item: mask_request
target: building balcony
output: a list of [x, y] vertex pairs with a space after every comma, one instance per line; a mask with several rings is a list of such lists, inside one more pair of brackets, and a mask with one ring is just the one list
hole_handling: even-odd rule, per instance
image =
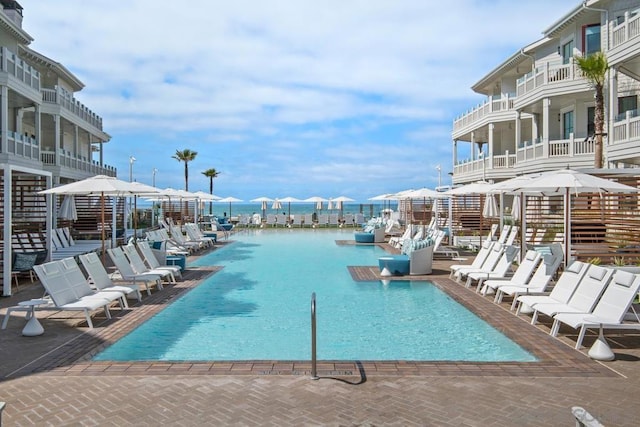
[[40, 91], [40, 73], [35, 69], [21, 59], [14, 53], [5, 47], [0, 47], [0, 71], [4, 72], [21, 82], [30, 88], [36, 91]]
[[593, 166], [594, 140], [587, 138], [576, 138], [572, 135], [569, 139], [559, 140], [553, 140], [548, 143], [538, 140], [521, 142], [514, 155], [509, 152], [491, 156], [484, 159], [462, 161], [455, 165], [453, 178], [455, 183], [462, 183], [480, 180], [499, 180], [511, 178], [523, 173], [529, 173], [557, 169], [564, 167], [581, 168]]
[[455, 119], [453, 125], [453, 133], [455, 138], [456, 133], [465, 131], [470, 128], [477, 127], [489, 118], [494, 121], [498, 119], [495, 113], [503, 113], [507, 111], [513, 111], [513, 107], [515, 94], [510, 94], [503, 96], [489, 96], [485, 102], [477, 106], [463, 115]]
[[607, 159], [610, 161], [617, 161], [629, 163], [640, 164], [640, 110], [636, 110], [629, 111], [617, 117], [613, 127], [613, 137], [607, 148]]
[[52, 151], [41, 151], [41, 161], [46, 166], [58, 166], [70, 169], [76, 171], [86, 172], [93, 175], [105, 175], [114, 177], [118, 174], [116, 168], [111, 166], [105, 165], [101, 166], [98, 162], [87, 158], [83, 156], [76, 155], [61, 149], [59, 151], [59, 164], [56, 164], [56, 153]]
[[637, 44], [640, 37], [640, 14], [633, 15], [629, 12], [626, 12], [625, 15], [618, 20], [611, 21], [609, 25], [610, 43], [607, 55], [610, 63], [613, 64], [623, 61], [633, 55], [634, 51], [637, 55]]
[[102, 131], [102, 118], [94, 113], [80, 102], [74, 98], [72, 93], [59, 87], [55, 89], [41, 89], [43, 103], [48, 104], [55, 104], [60, 106], [74, 115], [98, 129]]
[[29, 136], [16, 133], [12, 131], [7, 131], [7, 153], [17, 157], [39, 161], [40, 155], [40, 148], [37, 140]]
[[[572, 84], [586, 84], [587, 82], [572, 57], [567, 64], [555, 64], [549, 63], [536, 66], [536, 68], [518, 79], [516, 83], [516, 95], [518, 99], [515, 106], [520, 108], [520, 104], [525, 104], [534, 100], [537, 93], [544, 89], [555, 89], [546, 96], [560, 95], [563, 92], [562, 87], [566, 85], [566, 93], [576, 92], [577, 88]], [[558, 85], [562, 88], [559, 91]]]

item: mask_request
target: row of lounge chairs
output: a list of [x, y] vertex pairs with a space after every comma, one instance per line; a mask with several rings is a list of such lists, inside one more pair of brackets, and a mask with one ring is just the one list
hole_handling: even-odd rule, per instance
[[342, 227], [349, 226], [353, 227], [360, 226], [366, 221], [362, 213], [352, 214], [346, 214], [341, 218], [339, 214], [317, 214], [317, 220], [314, 220], [314, 214], [309, 213], [302, 215], [300, 214], [292, 215], [290, 220], [288, 215], [284, 214], [267, 214], [266, 218], [265, 225], [275, 227], [279, 226], [286, 227]]
[[498, 242], [483, 246], [471, 265], [451, 265], [451, 278], [467, 277], [465, 285], [469, 287], [476, 283], [476, 291], [484, 295], [495, 293], [494, 302], [500, 304], [506, 295], [512, 298], [511, 310], [515, 310], [518, 316], [524, 312], [523, 307], [529, 308], [532, 313], [531, 323], [536, 324], [541, 314], [553, 320], [549, 334], [556, 337], [562, 324], [580, 331], [574, 348], [579, 349], [588, 329], [599, 329], [601, 335], [604, 329], [627, 330], [640, 330], [640, 317], [633, 305], [634, 300], [640, 291], [640, 275], [617, 269], [594, 265], [578, 261], [574, 261], [560, 274], [551, 291], [548, 290], [563, 260], [563, 252], [560, 244], [552, 244], [545, 250], [539, 247], [528, 251], [518, 267], [512, 275], [490, 266], [492, 262], [490, 252], [495, 252]]
[[[139, 240], [135, 245], [131, 244], [123, 247], [111, 248], [106, 251], [119, 272], [110, 276], [96, 252], [92, 252], [49, 262], [34, 267], [34, 271], [45, 289], [45, 296], [34, 310], [73, 311], [83, 311], [89, 328], [94, 328], [90, 313], [102, 308], [108, 320], [110, 316], [109, 307], [113, 302], [118, 301], [122, 310], [128, 307], [127, 296], [132, 294], [141, 302], [142, 296], [140, 289], [141, 284], [150, 295], [150, 288], [156, 286], [159, 290], [163, 289], [163, 283], [176, 283], [176, 279], [181, 277], [180, 267], [171, 265], [160, 265], [148, 242]], [[8, 308], [1, 328], [5, 330], [10, 314], [14, 311], [26, 311], [29, 317], [31, 308], [27, 306], [20, 305]], [[117, 276], [123, 283], [114, 283], [112, 279]], [[78, 262], [83, 266], [86, 277], [80, 268]]]

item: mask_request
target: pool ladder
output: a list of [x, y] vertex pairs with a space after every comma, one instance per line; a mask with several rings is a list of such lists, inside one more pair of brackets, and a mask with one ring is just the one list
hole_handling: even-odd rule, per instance
[[311, 380], [317, 380], [320, 378], [317, 376], [316, 343], [316, 295], [313, 291], [311, 298]]

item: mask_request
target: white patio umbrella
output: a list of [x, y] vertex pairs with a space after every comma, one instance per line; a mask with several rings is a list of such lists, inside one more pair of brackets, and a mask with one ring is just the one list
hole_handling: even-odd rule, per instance
[[98, 175], [93, 177], [52, 188], [38, 192], [38, 194], [55, 194], [74, 195], [99, 196], [101, 200], [101, 222], [102, 226], [101, 235], [103, 257], [105, 252], [105, 204], [104, 200], [105, 196], [120, 197], [126, 197], [144, 194], [150, 194], [159, 192], [157, 188], [138, 183], [133, 183], [115, 179], [117, 178], [102, 175]]
[[485, 218], [496, 218], [500, 216], [500, 213], [494, 194], [488, 194], [485, 200], [485, 204], [483, 209], [483, 213], [482, 213]]
[[518, 221], [520, 220], [522, 215], [521, 210], [521, 199], [522, 201], [520, 194], [515, 194], [513, 200], [511, 209], [512, 215], [512, 217], [514, 221]]
[[312, 196], [312, 197], [302, 200], [305, 202], [316, 203], [316, 207], [315, 205], [316, 210], [322, 210], [323, 208], [323, 202], [327, 202], [329, 200], [318, 196]]
[[302, 200], [293, 197], [289, 197], [289, 196], [278, 200], [280, 200], [280, 202], [283, 202], [288, 203], [288, 216], [289, 220], [291, 219], [291, 215], [290, 210], [291, 212], [290, 206], [291, 208], [291, 202], [301, 202]]
[[228, 202], [229, 204], [229, 219], [231, 218], [232, 208], [232, 203], [238, 202], [242, 202], [243, 200], [233, 197], [225, 197], [227, 198], [222, 198], [217, 201], [220, 202]]
[[65, 195], [59, 209], [58, 214], [58, 218], [70, 220], [75, 221], [78, 219], [76, 205], [74, 196], [69, 194]]
[[271, 207], [272, 209], [276, 210], [280, 210], [282, 209], [282, 205], [279, 199], [277, 198], [276, 198], [273, 203]]
[[267, 203], [269, 202], [273, 202], [273, 199], [271, 199], [267, 197], [257, 197], [259, 198], [252, 199], [249, 201], [254, 202], [261, 203], [262, 217], [264, 218], [266, 213], [267, 207]]
[[606, 194], [637, 193], [637, 188], [618, 183], [610, 180], [579, 172], [571, 169], [563, 169], [540, 174], [539, 176], [528, 181], [513, 189], [514, 193], [549, 196], [556, 195], [564, 195], [564, 216], [565, 228], [564, 232], [565, 243], [564, 247], [565, 251], [565, 265], [567, 265], [571, 254], [571, 205], [570, 201], [571, 195], [577, 195], [581, 193], [597, 193], [601, 195]]
[[335, 205], [334, 204], [335, 209], [339, 209], [340, 211], [340, 215], [342, 218], [343, 208], [343, 203], [347, 202], [351, 202], [355, 201], [355, 200], [345, 196], [338, 196], [340, 197], [333, 198]]

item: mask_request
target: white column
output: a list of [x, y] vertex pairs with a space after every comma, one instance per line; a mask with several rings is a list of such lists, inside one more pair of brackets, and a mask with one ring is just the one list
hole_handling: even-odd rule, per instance
[[0, 92], [0, 129], [1, 133], [0, 140], [0, 152], [4, 153], [8, 153], [8, 90], [8, 86], [2, 86]]
[[33, 107], [35, 107], [34, 112], [35, 116], [35, 137], [39, 147], [40, 151], [41, 151], [43, 147], [42, 148], [41, 126], [41, 117], [40, 106], [41, 105], [37, 104]]
[[[3, 243], [4, 247], [3, 272], [3, 296], [10, 296], [12, 283], [11, 272], [12, 249], [11, 245], [12, 241], [12, 201], [11, 197], [12, 183], [12, 172], [11, 167], [7, 164], [5, 164], [4, 173], [4, 190], [3, 199], [4, 221], [3, 227], [4, 239]], [[3, 141], [5, 137], [5, 133], [3, 128]], [[3, 87], [3, 96], [4, 94], [4, 89], [7, 87]]]
[[543, 110], [542, 121], [542, 133], [543, 151], [543, 155], [546, 159], [549, 154], [549, 139], [550, 131], [549, 133], [550, 125], [550, 112], [551, 100], [548, 98], [544, 98], [542, 101]]
[[453, 148], [452, 152], [453, 168], [454, 168], [457, 163], [458, 159], [457, 146], [458, 148], [458, 142], [457, 140], [453, 140]]
[[604, 132], [608, 134], [606, 139], [607, 143], [603, 148], [604, 154], [604, 159], [603, 166], [608, 168], [608, 152], [607, 147], [613, 142], [615, 137], [613, 133], [615, 120], [619, 112], [617, 98], [618, 100], [618, 74], [617, 67], [611, 67], [609, 71], [609, 78], [608, 93], [606, 90], [604, 95], [609, 97], [608, 101], [609, 109], [609, 117], [605, 118], [605, 127]]
[[473, 132], [471, 132], [471, 159], [473, 162], [476, 158], [475, 137], [475, 133]]
[[487, 156], [489, 160], [489, 169], [493, 169], [493, 162], [494, 140], [494, 134], [495, 124], [491, 123], [488, 127], [488, 142], [487, 140], [488, 148], [488, 156]]
[[54, 121], [54, 143], [55, 161], [55, 165], [59, 166], [61, 164], [60, 157], [61, 150], [60, 131], [60, 115], [53, 115], [52, 117]]
[[[515, 144], [516, 152], [521, 142], [521, 113], [518, 109], [518, 111], [516, 111], [515, 128]], [[525, 161], [526, 159], [526, 149], [525, 151]]]

